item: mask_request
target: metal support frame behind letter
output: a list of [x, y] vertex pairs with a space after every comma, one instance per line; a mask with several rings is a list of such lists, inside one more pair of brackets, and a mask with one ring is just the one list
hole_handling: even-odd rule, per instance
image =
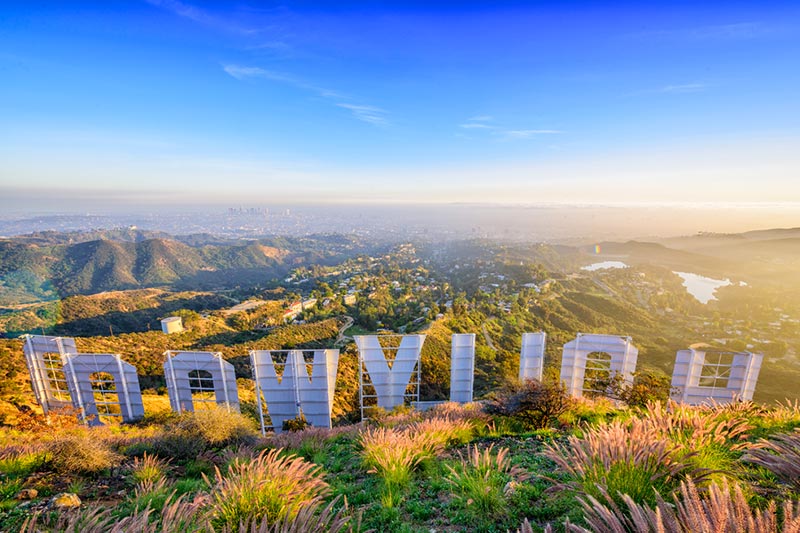
[[[693, 405], [716, 403], [729, 403], [735, 400], [750, 401], [752, 399], [763, 359], [763, 353], [714, 351], [705, 349], [688, 348], [690, 349], [677, 351], [671, 386], [673, 391], [672, 399], [678, 402]], [[713, 368], [712, 380], [726, 378], [727, 383], [725, 387], [701, 386], [704, 368]], [[707, 356], [711, 354], [732, 356], [732, 363], [726, 364], [707, 362]]]
[[239, 411], [238, 389], [233, 365], [224, 359], [220, 353], [210, 352], [176, 351], [167, 351], [165, 354], [164, 371], [171, 407], [175, 412], [194, 411], [194, 403], [190, 381], [189, 373], [193, 371], [204, 371], [209, 373], [213, 380], [214, 398], [213, 402], [232, 410]]
[[[420, 353], [426, 336], [422, 334], [415, 335], [353, 336], [359, 351], [360, 370], [359, 375], [361, 413], [362, 421], [365, 417], [365, 410], [375, 405], [365, 406], [365, 399], [375, 399], [378, 407], [389, 410], [397, 406], [404, 405], [407, 398], [414, 402], [419, 402]], [[380, 338], [388, 339], [400, 338], [399, 347], [381, 347]], [[369, 378], [376, 394], [365, 394], [365, 378]], [[386, 358], [386, 351], [395, 351], [395, 356], [390, 366]], [[408, 386], [412, 388], [411, 392], [407, 393]]]
[[34, 335], [25, 335], [25, 340], [23, 348], [34, 394], [45, 415], [52, 409], [67, 407], [74, 404], [69, 394], [68, 381], [64, 378], [58, 378], [54, 375], [55, 371], [45, 363], [44, 356], [47, 353], [59, 354], [59, 364], [64, 366], [66, 353], [77, 353], [77, 349], [73, 338]]
[[474, 371], [475, 361], [475, 334], [453, 334], [451, 338], [451, 369], [450, 392], [450, 401], [454, 402], [465, 403], [472, 402], [473, 398]]
[[542, 332], [534, 333], [523, 333], [521, 348], [519, 378], [521, 382], [532, 379], [541, 381], [543, 376], [543, 370], [544, 356], [546, 341], [546, 334]]
[[638, 356], [638, 350], [632, 345], [631, 338], [613, 335], [591, 334], [578, 333], [576, 338], [563, 346], [561, 374], [561, 380], [565, 385], [569, 394], [575, 397], [582, 397], [584, 392], [584, 380], [589, 353], [597, 352], [605, 353], [610, 356], [610, 376], [620, 375], [626, 383], [632, 384]]
[[[64, 371], [69, 383], [71, 396], [77, 407], [81, 410], [81, 415], [84, 420], [89, 420], [90, 424], [101, 424], [98, 417], [103, 414], [98, 411], [98, 404], [105, 405], [118, 404], [122, 420], [128, 423], [144, 417], [144, 411], [138, 376], [135, 367], [123, 361], [118, 354], [81, 354], [67, 354], [64, 366]], [[112, 394], [118, 398], [115, 402], [106, 402], [105, 397], [98, 401], [91, 376], [97, 373], [105, 373], [112, 376], [115, 388]]]

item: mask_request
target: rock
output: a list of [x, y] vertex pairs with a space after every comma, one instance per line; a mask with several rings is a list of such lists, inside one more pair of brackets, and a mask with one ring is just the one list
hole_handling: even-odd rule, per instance
[[26, 489], [22, 489], [16, 496], [16, 500], [31, 500], [37, 498], [38, 494], [38, 490], [30, 488]]
[[79, 508], [81, 505], [81, 500], [76, 494], [72, 493], [60, 493], [54, 497], [52, 501], [52, 505], [55, 509], [62, 510], [67, 510]]

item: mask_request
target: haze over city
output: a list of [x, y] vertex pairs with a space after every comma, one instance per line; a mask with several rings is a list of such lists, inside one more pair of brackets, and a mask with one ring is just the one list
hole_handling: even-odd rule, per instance
[[0, 206], [8, 214], [149, 209], [215, 205], [422, 203], [573, 204], [750, 205], [762, 210], [798, 213], [800, 145], [797, 56], [800, 52], [800, 7], [791, 1], [745, 4], [558, 2], [429, 3], [425, 2], [262, 2], [240, 3], [150, 0], [115, 2], [4, 2], [0, 17]]

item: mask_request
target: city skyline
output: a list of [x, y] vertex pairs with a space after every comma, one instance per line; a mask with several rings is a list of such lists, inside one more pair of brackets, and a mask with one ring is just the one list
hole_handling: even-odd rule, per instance
[[800, 203], [798, 73], [795, 65], [800, 49], [800, 8], [790, 3], [729, 4], [543, 3], [355, 3], [227, 3], [150, 0], [118, 2], [7, 2], [0, 11], [0, 151], [0, 208], [25, 209], [40, 200], [131, 205], [262, 203], [432, 203], [477, 202], [520, 204], [563, 203]]

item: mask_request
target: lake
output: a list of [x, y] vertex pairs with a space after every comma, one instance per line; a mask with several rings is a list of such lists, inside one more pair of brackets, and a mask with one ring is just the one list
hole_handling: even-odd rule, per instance
[[691, 273], [683, 272], [673, 272], [683, 279], [683, 284], [689, 293], [702, 303], [705, 304], [712, 300], [716, 300], [715, 294], [716, 290], [720, 287], [731, 285], [730, 279], [719, 280]]

